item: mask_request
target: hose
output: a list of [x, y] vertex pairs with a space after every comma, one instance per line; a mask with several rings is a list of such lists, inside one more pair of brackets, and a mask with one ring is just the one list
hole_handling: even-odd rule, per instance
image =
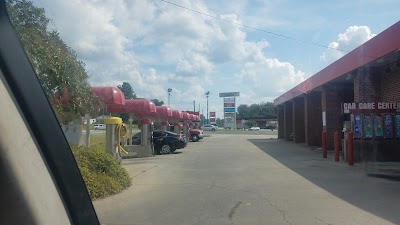
[[116, 128], [117, 138], [118, 142], [117, 143], [118, 150], [121, 152], [123, 152], [128, 155], [128, 152], [121, 146], [121, 142], [120, 141], [122, 136], [124, 143], [128, 138], [128, 134], [126, 126], [122, 124], [117, 124]]

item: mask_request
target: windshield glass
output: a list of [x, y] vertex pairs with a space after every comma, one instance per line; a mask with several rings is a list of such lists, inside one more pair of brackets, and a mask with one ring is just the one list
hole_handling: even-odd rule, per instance
[[[106, 224], [389, 224], [400, 224], [398, 200], [400, 196], [400, 42], [399, 1], [274, 1], [142, 0], [97, 1], [6, 0], [8, 13], [15, 30], [70, 145], [101, 223]], [[108, 170], [98, 165], [101, 160], [108, 160]], [[178, 134], [177, 138], [153, 138]]]

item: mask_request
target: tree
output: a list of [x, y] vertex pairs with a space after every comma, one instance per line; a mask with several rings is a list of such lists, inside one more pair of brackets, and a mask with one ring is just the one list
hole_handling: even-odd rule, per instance
[[125, 97], [125, 99], [136, 99], [137, 97], [131, 85], [127, 82], [123, 82], [123, 84], [122, 85], [118, 85], [117, 88], [119, 88], [121, 90]]
[[[85, 70], [85, 65], [82, 61], [78, 60], [75, 52], [63, 42], [56, 30], [48, 30], [48, 23], [51, 21], [46, 17], [44, 9], [33, 6], [32, 2], [25, 0], [7, 0], [7, 6], [11, 21], [22, 44], [41, 85], [60, 122], [64, 123], [81, 117], [83, 114], [88, 113], [95, 115], [100, 108], [100, 102], [94, 95], [88, 82], [88, 76]], [[67, 105], [62, 105], [60, 100], [67, 97], [66, 96], [70, 97]], [[56, 93], [59, 93], [59, 99], [54, 98]]]
[[224, 119], [216, 118], [216, 123], [218, 127], [224, 127]]
[[151, 99], [152, 102], [157, 106], [161, 106], [165, 103], [164, 102], [157, 99]]
[[241, 119], [250, 118], [265, 118], [269, 119], [276, 118], [277, 114], [276, 108], [274, 107], [272, 102], [268, 102], [266, 103], [262, 102], [259, 104], [253, 104], [249, 106], [245, 104], [239, 106], [237, 110], [238, 111], [237, 118]]
[[239, 105], [237, 109], [237, 118], [246, 118], [250, 117], [249, 110], [249, 109], [248, 105], [244, 104], [240, 105]]

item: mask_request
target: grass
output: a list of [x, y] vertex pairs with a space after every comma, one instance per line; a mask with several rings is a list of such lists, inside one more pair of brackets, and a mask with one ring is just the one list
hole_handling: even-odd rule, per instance
[[91, 145], [101, 145], [105, 146], [106, 140], [105, 135], [93, 135], [90, 137], [90, 141]]

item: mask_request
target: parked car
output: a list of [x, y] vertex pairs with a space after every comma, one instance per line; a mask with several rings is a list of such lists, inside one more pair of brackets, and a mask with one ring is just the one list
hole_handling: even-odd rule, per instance
[[104, 124], [95, 124], [94, 126], [94, 130], [105, 130], [106, 129], [106, 125]]
[[260, 127], [251, 127], [247, 130], [256, 131], [260, 130]]
[[207, 125], [203, 125], [201, 128], [202, 130], [207, 131], [214, 131], [212, 132], [217, 131], [219, 130], [218, 126], [211, 124], [205, 124]]
[[196, 142], [203, 138], [203, 130], [199, 129], [191, 129], [189, 130], [190, 138], [193, 142]]
[[[158, 154], [166, 154], [173, 153], [176, 149], [180, 149], [186, 147], [187, 143], [183, 136], [182, 135], [167, 131], [163, 131], [157, 130], [158, 131], [153, 131], [153, 143], [155, 151]], [[132, 144], [135, 145], [140, 145], [141, 143], [141, 132], [139, 132], [132, 136]]]

